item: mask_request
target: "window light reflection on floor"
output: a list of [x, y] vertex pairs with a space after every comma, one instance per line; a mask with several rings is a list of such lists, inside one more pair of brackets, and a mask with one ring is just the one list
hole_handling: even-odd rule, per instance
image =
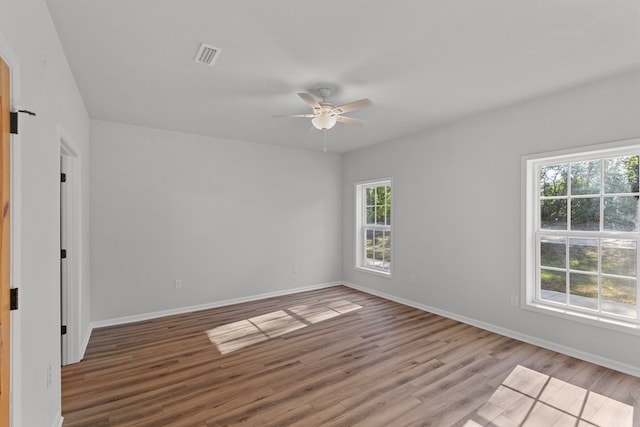
[[360, 305], [344, 300], [325, 303], [309, 304], [294, 306], [220, 326], [206, 331], [210, 341], [215, 344], [221, 354], [227, 354], [246, 347], [305, 327], [362, 308]]
[[568, 426], [633, 427], [633, 407], [618, 401], [547, 375], [518, 365], [514, 369], [485, 404], [477, 410], [463, 427], [492, 426]]

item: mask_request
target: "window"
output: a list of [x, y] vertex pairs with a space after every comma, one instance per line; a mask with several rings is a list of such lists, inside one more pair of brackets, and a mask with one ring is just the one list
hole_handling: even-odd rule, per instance
[[392, 179], [385, 179], [356, 184], [356, 268], [385, 275], [390, 277], [392, 264], [392, 247], [391, 243], [392, 227], [391, 217], [392, 205]]
[[628, 147], [536, 158], [526, 160], [526, 216], [525, 293], [528, 306], [549, 310], [555, 313], [598, 323], [640, 328], [638, 272], [639, 208], [639, 191], [638, 187], [640, 144]]

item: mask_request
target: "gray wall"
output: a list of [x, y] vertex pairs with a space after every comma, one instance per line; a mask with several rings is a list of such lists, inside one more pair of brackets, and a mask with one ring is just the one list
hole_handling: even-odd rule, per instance
[[20, 228], [12, 237], [12, 243], [17, 252], [13, 254], [12, 285], [20, 288], [20, 309], [13, 312], [12, 361], [12, 422], [14, 426], [37, 427], [56, 425], [60, 420], [61, 399], [60, 376], [60, 303], [59, 212], [60, 130], [64, 133], [78, 155], [81, 168], [82, 189], [80, 221], [84, 234], [77, 258], [81, 264], [80, 282], [84, 308], [79, 327], [81, 336], [87, 333], [89, 326], [89, 232], [88, 196], [89, 188], [89, 120], [81, 96], [75, 83], [44, 1], [40, 0], [11, 0], [0, 2], [0, 53], [13, 67], [13, 109], [29, 109], [37, 113], [36, 117], [20, 116], [20, 135], [15, 139], [17, 159], [13, 166], [15, 183], [19, 188], [13, 193], [15, 210], [13, 220]]
[[[337, 155], [197, 136], [99, 121], [91, 121], [92, 195], [91, 199], [92, 295], [92, 320], [99, 321], [251, 296], [337, 281], [341, 279], [342, 157]], [[183, 279], [183, 288], [174, 287], [174, 279]], [[293, 265], [297, 265], [299, 272], [293, 273]]]
[[[81, 223], [84, 233], [81, 249], [82, 332], [89, 330], [90, 302], [93, 306], [92, 321], [290, 289], [343, 279], [369, 289], [433, 307], [610, 360], [639, 367], [640, 337], [540, 315], [509, 305], [509, 296], [520, 292], [520, 157], [525, 154], [640, 136], [640, 72], [633, 72], [466, 120], [425, 133], [341, 156], [330, 155], [152, 130], [101, 122], [92, 122], [91, 206], [93, 223], [89, 229], [89, 119], [43, 0], [9, 0], [0, 2], [0, 54], [17, 66], [14, 107], [37, 111], [37, 118], [21, 117], [17, 182], [20, 186], [13, 285], [21, 288], [21, 309], [11, 315], [18, 332], [12, 340], [14, 426], [35, 427], [57, 425], [60, 414], [59, 269], [59, 138], [61, 129], [79, 154], [82, 171]], [[360, 180], [393, 175], [395, 188], [394, 278], [390, 280], [353, 271], [353, 183]], [[173, 279], [183, 278], [184, 288], [175, 290]], [[417, 276], [416, 284], [408, 281], [411, 273]], [[90, 301], [89, 276], [94, 282]], [[299, 273], [290, 271], [293, 264], [298, 265]], [[92, 248], [90, 273], [89, 234]], [[51, 384], [46, 382], [51, 367]]]
[[[461, 121], [424, 133], [347, 154], [344, 159], [343, 279], [354, 284], [412, 302], [587, 353], [610, 362], [626, 364], [640, 372], [640, 336], [613, 331], [526, 311], [510, 305], [510, 296], [521, 294], [521, 155], [592, 144], [640, 136], [640, 71], [636, 71]], [[394, 177], [394, 238], [393, 242], [394, 278], [388, 279], [354, 270], [354, 183], [361, 180], [388, 176]], [[416, 283], [410, 281], [410, 274], [416, 274]]]

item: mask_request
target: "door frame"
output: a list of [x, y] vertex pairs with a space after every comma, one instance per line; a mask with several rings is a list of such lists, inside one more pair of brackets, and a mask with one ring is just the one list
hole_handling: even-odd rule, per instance
[[[61, 325], [67, 325], [67, 332], [60, 337], [61, 355], [61, 366], [68, 364], [69, 354], [68, 338], [70, 334], [69, 319], [69, 303], [71, 298], [70, 291], [70, 282], [72, 271], [71, 267], [72, 263], [70, 248], [72, 244], [71, 234], [69, 228], [72, 220], [71, 215], [71, 210], [69, 185], [69, 181], [60, 179], [59, 208], [60, 217], [60, 249], [68, 252], [66, 258], [60, 257], [60, 321]], [[65, 149], [61, 139], [60, 156], [60, 175], [70, 177], [70, 174], [67, 169], [67, 160], [68, 156], [64, 153]]]
[[0, 60], [0, 113], [2, 113], [0, 135], [0, 189], [2, 194], [0, 209], [1, 222], [0, 251], [0, 345], [0, 427], [10, 427], [11, 389], [11, 313], [12, 308], [10, 291], [11, 285], [11, 154], [11, 70], [4, 60]]
[[64, 184], [65, 198], [64, 196], [65, 206], [61, 206], [61, 214], [64, 209], [64, 214], [61, 218], [65, 225], [60, 227], [65, 233], [64, 239], [61, 237], [61, 246], [64, 241], [68, 257], [64, 260], [60, 259], [60, 267], [65, 269], [66, 280], [61, 285], [61, 319], [66, 320], [67, 334], [65, 339], [61, 339], [62, 351], [61, 365], [65, 365], [80, 362], [82, 355], [81, 345], [82, 341], [80, 323], [82, 312], [81, 303], [82, 299], [81, 276], [82, 255], [81, 240], [81, 171], [80, 158], [66, 134], [60, 125], [58, 130], [60, 145], [61, 168], [67, 175], [67, 180]]
[[[21, 167], [22, 163], [21, 146], [20, 142], [21, 138], [19, 134], [12, 134], [11, 139], [11, 197], [10, 208], [11, 222], [10, 255], [11, 259], [10, 264], [11, 288], [20, 287], [22, 278], [21, 248], [22, 236], [21, 230], [22, 194]], [[16, 427], [22, 425], [21, 412], [22, 405], [21, 396], [22, 374], [21, 351], [21, 310], [11, 311], [10, 319], [11, 329], [10, 344], [11, 348], [10, 365], [10, 425]], [[0, 55], [9, 67], [11, 75], [11, 90], [10, 108], [13, 112], [21, 100], [21, 82], [20, 64], [17, 56], [0, 32]]]

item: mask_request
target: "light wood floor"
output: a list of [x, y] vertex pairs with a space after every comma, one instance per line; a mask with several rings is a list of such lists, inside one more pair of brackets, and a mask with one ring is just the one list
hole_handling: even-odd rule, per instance
[[341, 286], [137, 323], [94, 330], [83, 362], [62, 368], [62, 383], [64, 426], [308, 426], [543, 426], [640, 426], [640, 379]]

